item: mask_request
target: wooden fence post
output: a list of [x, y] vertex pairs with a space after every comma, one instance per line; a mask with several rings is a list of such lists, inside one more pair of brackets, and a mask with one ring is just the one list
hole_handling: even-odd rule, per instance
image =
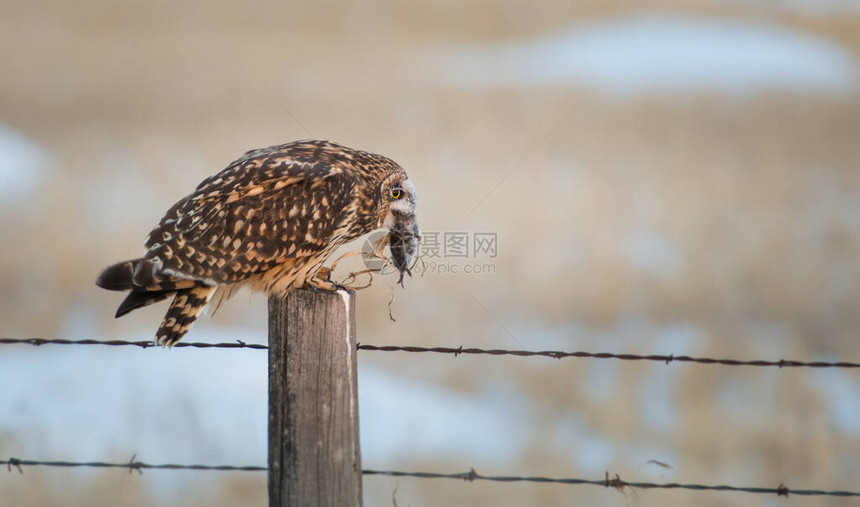
[[286, 298], [272, 297], [269, 301], [269, 383], [268, 484], [270, 507], [297, 506], [360, 506], [362, 501], [362, 472], [359, 442], [357, 384], [357, 366], [353, 294], [341, 290], [335, 293], [305, 290], [292, 290]]

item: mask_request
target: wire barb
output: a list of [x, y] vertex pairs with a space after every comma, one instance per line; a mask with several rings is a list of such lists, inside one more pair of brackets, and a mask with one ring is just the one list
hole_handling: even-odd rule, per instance
[[13, 465], [18, 470], [19, 474], [23, 474], [23, 470], [21, 466], [21, 462], [17, 458], [11, 457], [10, 457], [8, 461], [6, 463], [8, 472], [11, 473]]
[[609, 472], [605, 470], [605, 475], [604, 486], [607, 488], [613, 488], [623, 493], [624, 487], [627, 485], [620, 478], [619, 474], [615, 474], [614, 478], [610, 479]]
[[143, 463], [139, 461], [135, 461], [136, 457], [136, 454], [133, 454], [128, 464], [129, 474], [131, 474], [135, 469], [139, 475], [143, 475], [141, 467]]

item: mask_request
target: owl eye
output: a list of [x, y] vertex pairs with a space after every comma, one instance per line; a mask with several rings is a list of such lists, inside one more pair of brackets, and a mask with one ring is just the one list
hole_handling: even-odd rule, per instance
[[390, 197], [395, 200], [400, 199], [402, 196], [402, 190], [398, 187], [392, 187], [390, 191]]

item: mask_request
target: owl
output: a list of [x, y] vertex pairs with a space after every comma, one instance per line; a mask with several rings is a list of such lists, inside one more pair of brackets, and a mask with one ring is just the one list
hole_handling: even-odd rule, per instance
[[321, 140], [306, 140], [249, 151], [222, 171], [202, 181], [193, 192], [172, 206], [148, 236], [143, 257], [110, 265], [98, 276], [96, 284], [104, 289], [129, 292], [116, 311], [116, 317], [171, 297], [172, 301], [156, 334], [156, 344], [170, 346], [181, 340], [207, 303], [216, 307], [242, 287], [270, 295], [284, 295], [288, 290], [304, 287], [329, 291], [338, 289], [324, 263], [337, 248], [381, 227], [391, 231], [394, 264], [402, 272], [408, 272], [421, 233], [416, 220], [417, 191], [404, 170], [389, 158]]

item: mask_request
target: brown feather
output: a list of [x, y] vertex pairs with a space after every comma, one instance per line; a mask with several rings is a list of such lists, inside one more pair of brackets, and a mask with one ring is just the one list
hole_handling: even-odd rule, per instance
[[215, 291], [215, 287], [195, 287], [184, 289], [177, 292], [156, 334], [156, 344], [171, 347], [183, 337], [197, 318], [198, 314], [208, 302]]

